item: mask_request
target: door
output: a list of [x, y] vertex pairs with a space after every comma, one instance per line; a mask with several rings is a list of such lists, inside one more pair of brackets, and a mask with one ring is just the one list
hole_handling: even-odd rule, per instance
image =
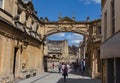
[[108, 83], [114, 83], [114, 59], [108, 59], [108, 66], [107, 71]]
[[16, 66], [16, 57], [17, 59], [16, 55], [17, 57], [18, 48], [16, 46], [14, 49], [14, 53], [13, 66], [13, 75], [15, 79]]
[[116, 83], [120, 83], [120, 58], [117, 58], [116, 61]]

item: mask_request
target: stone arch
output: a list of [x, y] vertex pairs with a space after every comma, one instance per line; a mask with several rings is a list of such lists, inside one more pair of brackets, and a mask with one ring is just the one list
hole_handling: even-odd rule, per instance
[[88, 36], [89, 34], [88, 35], [88, 31], [90, 24], [90, 22], [80, 21], [76, 21], [71, 19], [67, 17], [63, 17], [65, 18], [61, 18], [60, 20], [56, 21], [45, 22], [44, 27], [44, 36], [43, 40], [48, 36], [55, 33], [64, 32], [72, 32], [80, 34], [84, 36]]
[[87, 35], [83, 33], [79, 33], [74, 31], [63, 31], [61, 32], [54, 32], [50, 34], [44, 35], [44, 36], [43, 40], [47, 38], [45, 37], [47, 37], [54, 34], [58, 33], [67, 32], [72, 32], [83, 36], [87, 36]]

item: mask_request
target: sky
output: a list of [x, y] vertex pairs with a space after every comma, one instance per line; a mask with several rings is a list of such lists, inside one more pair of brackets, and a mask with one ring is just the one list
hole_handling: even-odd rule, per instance
[[[59, 16], [63, 17], [68, 16], [66, 17], [73, 18], [71, 17], [75, 16], [76, 21], [86, 21], [86, 17], [90, 16], [90, 20], [92, 20], [100, 18], [101, 14], [101, 0], [32, 0], [34, 7], [35, 11], [37, 11], [37, 14], [39, 18], [41, 17], [46, 18], [44, 17], [48, 17], [49, 21], [57, 21]], [[69, 45], [79, 45], [79, 42], [83, 40], [82, 37], [83, 39], [82, 35], [77, 34], [73, 33], [57, 33], [59, 34], [54, 34], [48, 37], [48, 39], [55, 40], [62, 40], [67, 39], [69, 41]], [[74, 38], [69, 38], [72, 37]], [[74, 37], [75, 35], [75, 39]], [[79, 37], [76, 37], [77, 36]]]
[[67, 32], [63, 33], [57, 33], [52, 35], [47, 38], [47, 39], [54, 40], [63, 40], [67, 39], [68, 41], [68, 43], [71, 47], [73, 45], [78, 47], [79, 46], [79, 42], [82, 42], [83, 40], [83, 36], [82, 35], [70, 32]]

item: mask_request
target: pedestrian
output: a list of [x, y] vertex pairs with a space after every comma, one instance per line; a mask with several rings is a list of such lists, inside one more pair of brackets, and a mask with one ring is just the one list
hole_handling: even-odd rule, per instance
[[85, 60], [83, 60], [83, 72], [86, 72], [86, 69]]
[[81, 73], [83, 76], [83, 64], [81, 60]]
[[83, 60], [81, 60], [81, 72], [83, 76], [85, 72], [85, 61]]
[[68, 72], [70, 72], [70, 66], [71, 65], [67, 64]]
[[77, 67], [77, 63], [76, 62], [73, 64], [74, 68], [74, 72], [76, 72]]
[[64, 77], [64, 82], [66, 82], [66, 76], [68, 76], [68, 70], [67, 65], [66, 63], [63, 70], [63, 74], [62, 74]]
[[79, 72], [81, 72], [81, 61], [79, 64]]
[[55, 66], [53, 62], [53, 64], [52, 65], [53, 71]]
[[58, 66], [59, 73], [60, 73], [62, 68], [62, 64], [60, 62]]
[[62, 74], [65, 66], [64, 63], [62, 63]]

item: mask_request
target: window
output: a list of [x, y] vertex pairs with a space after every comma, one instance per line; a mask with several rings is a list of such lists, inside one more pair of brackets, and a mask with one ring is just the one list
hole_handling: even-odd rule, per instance
[[113, 35], [115, 32], [115, 16], [114, 12], [115, 14], [114, 4], [114, 0], [112, 0], [111, 3], [111, 31]]
[[0, 8], [2, 8], [3, 2], [3, 0], [0, 0]]
[[98, 34], [101, 34], [101, 26], [99, 26], [98, 29]]
[[107, 37], [107, 10], [104, 15], [104, 41]]

